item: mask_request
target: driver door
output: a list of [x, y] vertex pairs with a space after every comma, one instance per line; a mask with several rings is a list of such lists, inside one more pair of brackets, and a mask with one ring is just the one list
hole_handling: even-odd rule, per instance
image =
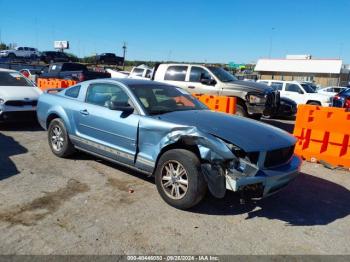
[[140, 117], [136, 112], [125, 114], [125, 112], [109, 109], [108, 105], [111, 100], [131, 105], [131, 102], [123, 87], [109, 83], [94, 83], [89, 85], [86, 95], [85, 103], [81, 103], [80, 107], [74, 114], [74, 119], [76, 123], [77, 132], [79, 139], [80, 146], [88, 150], [129, 165], [133, 165], [135, 157], [137, 145], [137, 133], [139, 118]]
[[[194, 93], [201, 94], [206, 94], [219, 95], [219, 90], [214, 86], [216, 85], [212, 83], [208, 83], [214, 80], [210, 73], [205, 69], [201, 67], [196, 66], [192, 66], [190, 69], [189, 81], [187, 83], [187, 91]], [[207, 84], [201, 83], [204, 82], [207, 81]]]

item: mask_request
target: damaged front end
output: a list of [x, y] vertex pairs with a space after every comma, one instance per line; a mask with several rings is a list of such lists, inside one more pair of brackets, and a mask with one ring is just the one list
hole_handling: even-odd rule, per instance
[[262, 151], [250, 152], [246, 152], [239, 147], [214, 135], [202, 131], [195, 127], [183, 126], [170, 123], [164, 124], [164, 122], [160, 123], [157, 119], [153, 119], [145, 123], [140, 122], [139, 129], [138, 147], [139, 151], [136, 160], [136, 166], [142, 169], [149, 168], [150, 173], [155, 167], [159, 156], [170, 147], [172, 148], [183, 145], [198, 149], [198, 153], [201, 160], [201, 171], [208, 185], [209, 190], [214, 197], [223, 198], [227, 190], [238, 192], [242, 193], [242, 198], [260, 198], [269, 195], [272, 191], [276, 191], [288, 184], [291, 180], [295, 178], [299, 170], [300, 164], [300, 159], [294, 156], [277, 167], [267, 168], [264, 165], [267, 153]]
[[[232, 153], [232, 159], [223, 159], [219, 161], [208, 163], [202, 163], [202, 172], [206, 179], [208, 183], [208, 187], [210, 191], [215, 197], [219, 198], [223, 198], [225, 195], [226, 189], [233, 191], [239, 191], [240, 188], [237, 187], [237, 182], [243, 179], [244, 180], [250, 177], [254, 177], [258, 173], [259, 169], [256, 162], [255, 164], [250, 160], [249, 155], [239, 148], [237, 146], [226, 143], [219, 139], [223, 142]], [[255, 154], [251, 154], [253, 159], [256, 158]], [[242, 192], [247, 190], [242, 188]]]

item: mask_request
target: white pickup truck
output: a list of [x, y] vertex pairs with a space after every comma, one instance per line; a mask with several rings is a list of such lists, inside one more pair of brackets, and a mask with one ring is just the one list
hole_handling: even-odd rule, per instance
[[191, 93], [219, 95], [224, 96], [236, 97], [237, 101], [236, 111], [236, 115], [255, 118], [260, 118], [262, 114], [270, 115], [278, 106], [280, 102], [278, 92], [263, 84], [259, 83], [238, 80], [237, 78], [223, 69], [218, 67], [212, 66], [192, 64], [159, 64], [154, 70], [153, 78], [155, 81], [167, 83], [184, 89]]
[[20, 58], [30, 58], [34, 59], [39, 57], [40, 56], [40, 52], [35, 48], [27, 47], [18, 47], [12, 50], [4, 50], [0, 51], [0, 57], [7, 57], [11, 59]]
[[330, 106], [331, 100], [330, 102], [331, 95], [324, 94], [318, 93], [312, 88], [308, 85], [303, 85], [296, 81], [269, 80], [258, 80], [257, 82], [266, 84], [266, 85], [275, 87], [279, 91], [282, 98], [288, 98], [292, 100], [298, 104], [305, 104], [325, 106]]

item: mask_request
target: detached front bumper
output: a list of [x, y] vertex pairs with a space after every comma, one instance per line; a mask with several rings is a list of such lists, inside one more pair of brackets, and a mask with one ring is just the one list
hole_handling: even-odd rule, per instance
[[294, 155], [290, 162], [287, 164], [273, 169], [269, 169], [259, 170], [255, 176], [249, 177], [234, 177], [233, 175], [229, 174], [226, 175], [226, 189], [237, 192], [242, 191], [254, 191], [254, 198], [261, 198], [266, 197], [274, 193], [288, 185], [292, 181], [297, 177], [300, 171], [301, 162], [302, 162], [300, 158]]

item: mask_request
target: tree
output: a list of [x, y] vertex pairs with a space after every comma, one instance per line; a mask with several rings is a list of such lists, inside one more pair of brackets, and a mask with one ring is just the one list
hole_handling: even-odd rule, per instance
[[10, 48], [4, 43], [0, 43], [0, 50], [6, 50]]

